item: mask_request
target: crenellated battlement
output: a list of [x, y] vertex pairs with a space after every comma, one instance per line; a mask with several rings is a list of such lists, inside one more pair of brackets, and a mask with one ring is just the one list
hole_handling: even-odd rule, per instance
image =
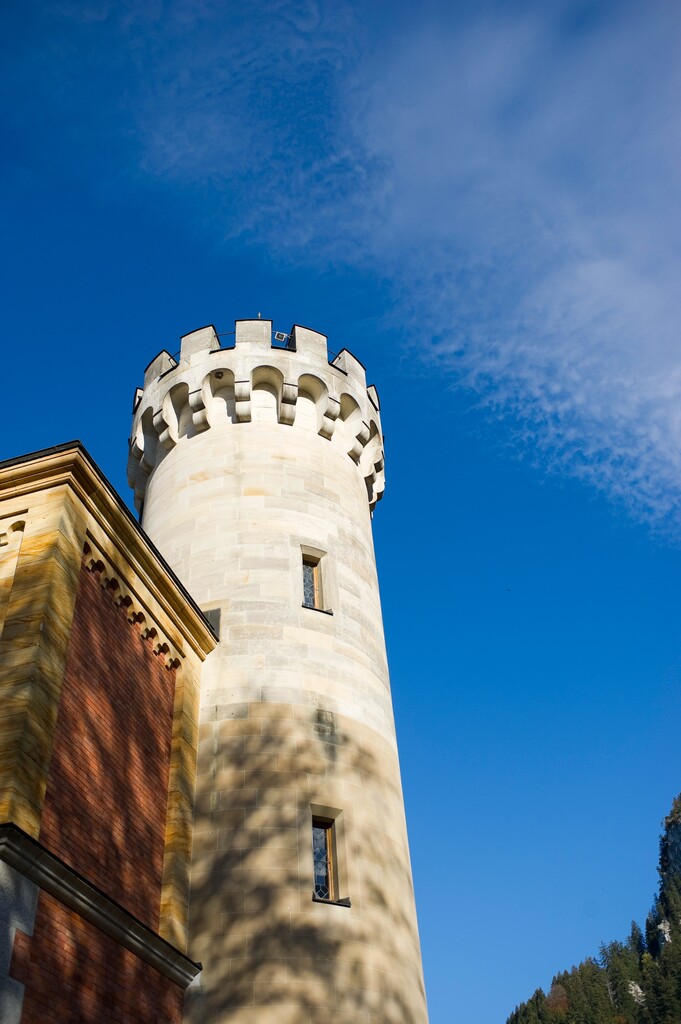
[[145, 370], [144, 387], [135, 392], [128, 475], [138, 509], [144, 499], [148, 477], [167, 452], [186, 439], [218, 425], [243, 429], [243, 423], [268, 422], [314, 433], [354, 462], [365, 480], [370, 508], [374, 508], [384, 491], [384, 459], [378, 395], [374, 386], [367, 387], [365, 368], [349, 351], [343, 350], [330, 361], [326, 336], [296, 324], [288, 335], [273, 335], [271, 320], [236, 320], [234, 334], [218, 336], [212, 324], [183, 336], [177, 357], [163, 350]]

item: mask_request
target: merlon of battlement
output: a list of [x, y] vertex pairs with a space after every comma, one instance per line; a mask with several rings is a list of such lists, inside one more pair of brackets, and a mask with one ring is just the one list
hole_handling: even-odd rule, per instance
[[274, 332], [271, 319], [257, 319], [235, 320], [235, 331], [219, 336], [214, 325], [210, 324], [181, 336], [180, 351], [174, 356], [164, 350], [153, 359], [145, 370], [144, 384], [145, 388], [154, 380], [182, 363], [188, 363], [198, 354], [233, 348], [244, 349], [265, 353], [274, 349], [291, 352], [313, 363], [328, 364], [339, 370], [362, 387], [366, 387], [366, 373], [363, 364], [345, 348], [329, 357], [327, 336], [300, 324], [294, 324], [289, 333]]
[[220, 341], [214, 326], [211, 324], [185, 335], [181, 339], [181, 344], [180, 359], [183, 360], [189, 359], [194, 353], [206, 351], [214, 351], [220, 349]]
[[364, 365], [350, 352], [346, 349], [342, 349], [340, 353], [332, 360], [331, 365], [339, 369], [349, 377], [353, 381], [361, 387], [366, 389], [366, 371]]
[[165, 350], [162, 350], [148, 365], [145, 370], [144, 377], [144, 389], [155, 380], [169, 370], [175, 367], [177, 363], [173, 356]]
[[272, 345], [272, 321], [259, 319], [235, 320], [235, 344], [238, 346], [246, 344], [255, 349], [268, 352]]
[[313, 359], [326, 360], [328, 363], [328, 349], [327, 336], [303, 326], [297, 324], [292, 327], [290, 335], [290, 347], [297, 352], [305, 355]]

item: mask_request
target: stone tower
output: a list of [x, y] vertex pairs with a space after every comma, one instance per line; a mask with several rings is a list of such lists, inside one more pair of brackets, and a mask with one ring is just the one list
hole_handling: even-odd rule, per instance
[[361, 363], [345, 349], [329, 362], [326, 336], [296, 325], [289, 335], [273, 335], [271, 320], [237, 320], [235, 334], [218, 337], [212, 325], [182, 337], [179, 360], [162, 351], [146, 369], [144, 387], [136, 392], [130, 456], [130, 480], [145, 530], [219, 631], [220, 643], [204, 664], [201, 686], [200, 741], [190, 907], [190, 955], [204, 964], [199, 983], [187, 1000], [186, 1019], [204, 1024], [328, 1024], [425, 1024], [427, 1016], [408, 846], [371, 527], [371, 513], [383, 490], [383, 455], [378, 396]]

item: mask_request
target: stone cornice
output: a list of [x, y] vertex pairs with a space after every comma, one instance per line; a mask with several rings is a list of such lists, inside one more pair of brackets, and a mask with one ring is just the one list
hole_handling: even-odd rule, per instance
[[202, 661], [214, 647], [216, 640], [201, 611], [146, 535], [78, 440], [15, 459], [0, 463], [0, 489], [6, 499], [13, 496], [18, 499], [37, 491], [67, 486], [75, 493], [90, 515], [100, 534], [106, 535], [121, 555], [116, 560], [119, 566], [130, 565], [133, 574], [163, 608], [171, 621], [173, 629], [194, 651]]
[[18, 870], [43, 890], [70, 908], [177, 984], [185, 989], [200, 971], [202, 965], [193, 961], [142, 923], [125, 909], [12, 823], [0, 824], [0, 859]]

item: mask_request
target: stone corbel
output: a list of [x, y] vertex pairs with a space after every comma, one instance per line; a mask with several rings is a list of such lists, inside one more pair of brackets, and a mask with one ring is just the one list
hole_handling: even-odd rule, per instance
[[127, 467], [127, 482], [130, 487], [134, 488], [139, 470], [139, 466], [143, 453], [135, 438], [130, 443]]
[[370, 430], [366, 423], [362, 422], [360, 428], [355, 435], [354, 442], [347, 454], [352, 458], [354, 462], [358, 463], [363, 450], [370, 438]]
[[242, 380], [240, 381], [235, 381], [234, 387], [235, 391], [235, 415], [238, 422], [251, 422], [251, 387], [250, 380]]
[[340, 411], [340, 401], [330, 396], [326, 396], [326, 407], [322, 410], [321, 423], [318, 432], [322, 437], [330, 440], [333, 434]]
[[370, 472], [365, 475], [365, 482], [369, 493], [374, 499], [373, 504], [382, 495], [384, 488], [383, 460], [382, 457], [379, 461], [372, 465]]
[[85, 546], [83, 564], [86, 571], [98, 573], [100, 586], [111, 593], [114, 605], [125, 608], [128, 622], [137, 628], [143, 641], [154, 641], [153, 653], [163, 657], [165, 666], [169, 669], [179, 667], [182, 656], [157, 623], [151, 624], [151, 617], [139, 598], [123, 577], [95, 545], [91, 537]]
[[295, 418], [298, 393], [298, 385], [293, 383], [284, 382], [282, 386], [281, 395], [279, 403], [278, 419], [281, 424], [292, 425]]
[[197, 389], [189, 394], [189, 404], [192, 414], [192, 423], [197, 433], [207, 430], [210, 424], [208, 420], [207, 411], [204, 400], [203, 394], [201, 389]]
[[373, 512], [376, 504], [383, 496], [385, 488], [385, 476], [382, 470], [373, 476], [372, 480], [367, 479], [367, 488], [369, 499], [370, 510]]
[[164, 399], [163, 407], [153, 414], [153, 424], [158, 436], [158, 442], [163, 449], [169, 450], [173, 448], [177, 442], [176, 430], [171, 424], [171, 419], [164, 408], [166, 403]]
[[153, 648], [154, 655], [163, 659], [166, 668], [170, 670], [171, 669], [179, 667], [180, 661], [175, 652], [170, 647], [168, 643], [161, 641]]

